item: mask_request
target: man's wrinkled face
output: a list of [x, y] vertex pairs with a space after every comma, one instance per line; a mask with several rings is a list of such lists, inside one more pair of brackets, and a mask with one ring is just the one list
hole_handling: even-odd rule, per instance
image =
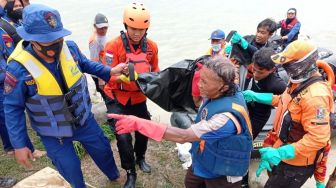
[[203, 67], [200, 72], [200, 80], [198, 84], [200, 91], [201, 96], [206, 97], [210, 99], [212, 99], [216, 98], [222, 94], [222, 90], [224, 86], [224, 81], [213, 71], [205, 67]]

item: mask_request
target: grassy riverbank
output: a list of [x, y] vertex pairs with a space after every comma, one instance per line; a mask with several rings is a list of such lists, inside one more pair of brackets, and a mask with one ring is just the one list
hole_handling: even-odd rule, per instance
[[[148, 146], [147, 161], [152, 167], [152, 174], [146, 174], [138, 170], [138, 174], [137, 187], [160, 187], [164, 188], [183, 187], [183, 183], [185, 172], [182, 168], [180, 163], [174, 150], [175, 144], [168, 142], [161, 142], [161, 143], [150, 141]], [[111, 183], [97, 167], [94, 163], [90, 156], [83, 152], [82, 148], [78, 149], [81, 157], [82, 168], [86, 182], [95, 187], [121, 187], [125, 181], [125, 172], [121, 169], [119, 156], [113, 134], [105, 127], [103, 127], [104, 132], [111, 140], [111, 146], [113, 149], [115, 159], [121, 174], [121, 178], [116, 182]], [[33, 169], [29, 170], [25, 170], [24, 168], [17, 164], [13, 156], [6, 155], [2, 149], [0, 149], [0, 177], [14, 177], [19, 181], [31, 175], [47, 166], [55, 168], [52, 164], [48, 157], [45, 156], [33, 162]], [[34, 131], [29, 128], [29, 134], [36, 148], [44, 150], [43, 144], [39, 140]], [[0, 148], [2, 148], [1, 142], [0, 144]]]

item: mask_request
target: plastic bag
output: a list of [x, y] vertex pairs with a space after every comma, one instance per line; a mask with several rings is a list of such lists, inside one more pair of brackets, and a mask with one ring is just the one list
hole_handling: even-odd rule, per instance
[[197, 68], [196, 63], [202, 63], [211, 56], [203, 56], [195, 60], [184, 60], [177, 63], [161, 71], [156, 73], [152, 72], [140, 74], [137, 82], [139, 87], [146, 96], [155, 103], [165, 110], [171, 112], [182, 111], [186, 111], [190, 112], [195, 113], [195, 106], [192, 97], [191, 93], [192, 89], [192, 81], [194, 73]]

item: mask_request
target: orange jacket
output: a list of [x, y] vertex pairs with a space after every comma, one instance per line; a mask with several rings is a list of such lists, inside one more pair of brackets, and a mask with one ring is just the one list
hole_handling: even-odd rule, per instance
[[295, 158], [290, 160], [284, 160], [285, 163], [296, 166], [304, 166], [313, 164], [317, 154], [317, 151], [326, 146], [330, 138], [330, 119], [329, 115], [333, 110], [333, 96], [330, 87], [324, 82], [316, 82], [309, 86], [297, 95], [297, 97], [292, 100], [290, 94], [294, 89], [298, 87], [298, 84], [294, 84], [289, 88], [280, 96], [274, 96], [272, 102], [273, 106], [277, 106], [276, 116], [275, 116], [273, 129], [268, 134], [264, 142], [264, 147], [271, 146], [276, 148], [279, 147], [283, 144], [279, 138], [279, 134], [281, 129], [284, 113], [288, 110], [290, 113], [292, 120], [301, 124], [305, 133], [303, 137], [299, 141], [292, 143], [295, 148]]
[[223, 48], [218, 52], [214, 52], [212, 48], [210, 47], [206, 53], [206, 55], [214, 56], [217, 55], [221, 55], [225, 57], [226, 57], [225, 50], [225, 45], [221, 47]]
[[[131, 104], [137, 104], [146, 101], [146, 97], [139, 89], [135, 82], [131, 82], [130, 84], [122, 83], [117, 82], [119, 76], [111, 76], [110, 81], [105, 85], [104, 90], [105, 94], [109, 96], [110, 98], [114, 99], [115, 97], [118, 102], [124, 105], [126, 105], [129, 100], [131, 100]], [[124, 49], [123, 42], [120, 36], [110, 41], [106, 44], [104, 57], [103, 59], [103, 63], [113, 67], [120, 63], [127, 63], [126, 50]], [[146, 58], [148, 62], [151, 67], [152, 72], [159, 72], [158, 61], [158, 49], [156, 43], [147, 38], [147, 47]], [[141, 47], [139, 47], [136, 51], [131, 44], [130, 46], [132, 54], [142, 54]]]

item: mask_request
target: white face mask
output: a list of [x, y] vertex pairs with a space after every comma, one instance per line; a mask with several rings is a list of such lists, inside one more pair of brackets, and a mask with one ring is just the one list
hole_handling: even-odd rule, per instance
[[212, 45], [212, 50], [216, 52], [220, 51], [221, 49], [221, 44], [212, 44], [211, 47]]

